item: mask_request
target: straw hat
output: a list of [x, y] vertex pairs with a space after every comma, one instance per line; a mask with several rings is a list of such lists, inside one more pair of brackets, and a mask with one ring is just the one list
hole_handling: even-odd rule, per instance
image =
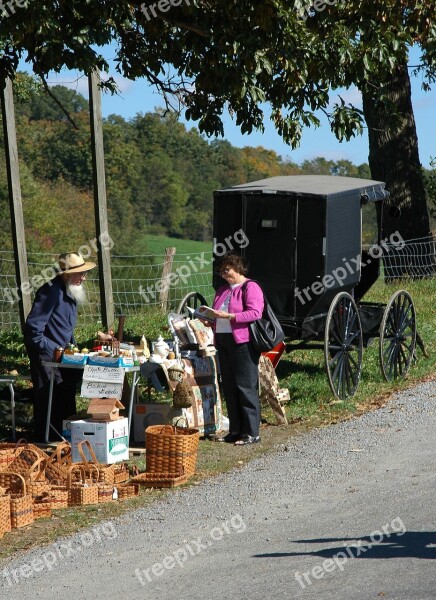
[[88, 271], [96, 267], [96, 264], [92, 262], [85, 262], [85, 261], [80, 253], [71, 252], [59, 255], [59, 261], [60, 274], [71, 274], [81, 272]]

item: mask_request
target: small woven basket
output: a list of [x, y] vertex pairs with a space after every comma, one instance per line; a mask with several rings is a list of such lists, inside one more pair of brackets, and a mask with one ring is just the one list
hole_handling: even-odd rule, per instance
[[[86, 483], [86, 474], [82, 465], [72, 465], [69, 470], [67, 482], [68, 494], [68, 506], [87, 505], [98, 504], [99, 500], [98, 495], [98, 484], [92, 482]], [[73, 481], [74, 472], [78, 469], [81, 474], [81, 481]]]
[[129, 472], [127, 467], [126, 464], [122, 463], [112, 465], [114, 468], [114, 482], [115, 484], [127, 482], [129, 479]]
[[118, 500], [125, 500], [139, 495], [139, 487], [140, 489], [139, 483], [133, 482], [123, 483], [117, 486], [118, 496]]
[[52, 482], [49, 489], [49, 494], [51, 502], [51, 506], [52, 510], [62, 509], [68, 507], [68, 489], [66, 485], [63, 485]]
[[182, 473], [187, 476], [194, 474], [196, 465], [199, 439], [199, 429], [187, 428], [169, 425], [151, 425], [145, 430], [146, 462], [146, 471], [150, 473]]
[[52, 516], [52, 512], [51, 499], [47, 492], [46, 494], [33, 498], [33, 511], [34, 519], [46, 518], [50, 518]]
[[114, 487], [112, 484], [104, 483], [99, 483], [97, 484], [98, 492], [98, 502], [101, 503], [109, 502], [113, 500], [113, 495]]
[[4, 534], [11, 531], [11, 517], [10, 500], [10, 496], [4, 488], [0, 488], [0, 540]]
[[12, 528], [20, 528], [28, 525], [34, 522], [32, 496], [27, 493], [26, 484], [24, 478], [19, 474], [11, 473], [10, 475], [14, 478], [9, 488], [11, 492], [10, 500], [11, 518], [11, 524]]

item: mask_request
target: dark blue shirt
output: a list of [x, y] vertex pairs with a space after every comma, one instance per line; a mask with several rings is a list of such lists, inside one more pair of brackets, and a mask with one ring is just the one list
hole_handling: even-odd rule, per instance
[[45, 284], [37, 291], [32, 308], [27, 318], [24, 329], [24, 335], [26, 343], [35, 348], [41, 353], [52, 357], [55, 349], [59, 347], [65, 348], [70, 343], [74, 343], [74, 329], [77, 319], [77, 303], [68, 295], [65, 284], [61, 276], [57, 276]]

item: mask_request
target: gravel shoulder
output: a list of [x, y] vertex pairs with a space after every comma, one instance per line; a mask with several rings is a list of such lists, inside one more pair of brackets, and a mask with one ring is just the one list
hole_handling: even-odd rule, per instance
[[436, 382], [429, 381], [395, 395], [384, 407], [345, 422], [303, 434], [278, 447], [277, 452], [263, 456], [233, 471], [171, 493], [162, 501], [82, 531], [75, 535], [0, 563], [0, 588], [5, 598], [57, 600], [61, 596], [90, 599], [124, 597], [132, 600], [159, 596], [166, 599], [264, 598], [345, 599], [433, 600], [436, 596], [436, 518], [434, 506], [436, 443]]

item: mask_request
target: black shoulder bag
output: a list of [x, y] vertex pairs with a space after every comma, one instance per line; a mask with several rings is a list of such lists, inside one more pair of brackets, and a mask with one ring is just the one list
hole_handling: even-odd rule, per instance
[[[281, 326], [264, 293], [264, 307], [262, 317], [259, 319], [250, 323], [250, 336], [253, 347], [260, 352], [267, 352], [271, 350], [285, 338], [285, 335]], [[243, 290], [245, 297], [246, 291], [246, 287], [249, 281], [253, 281], [255, 280], [250, 280], [244, 283]]]

